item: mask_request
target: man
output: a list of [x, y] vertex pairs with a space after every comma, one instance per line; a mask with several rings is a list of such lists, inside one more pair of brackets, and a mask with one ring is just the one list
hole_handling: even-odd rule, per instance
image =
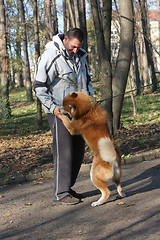
[[83, 43], [84, 37], [82, 30], [78, 28], [72, 28], [65, 34], [58, 34], [54, 36], [52, 41], [47, 44], [44, 52], [39, 59], [35, 74], [34, 87], [35, 93], [42, 103], [44, 107], [44, 110], [47, 114], [48, 120], [53, 137], [53, 147], [54, 169], [54, 181], [55, 185], [54, 194], [54, 198], [57, 203], [66, 204], [76, 204], [80, 202], [81, 196], [72, 189], [78, 175], [84, 155], [85, 142], [81, 136], [71, 136], [63, 124], [62, 115], [59, 110], [65, 96], [74, 91], [83, 91], [93, 96], [93, 90], [87, 63], [87, 53], [81, 47]]

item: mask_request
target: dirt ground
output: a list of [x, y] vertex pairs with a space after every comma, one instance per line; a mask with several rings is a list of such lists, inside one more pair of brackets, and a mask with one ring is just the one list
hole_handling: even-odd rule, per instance
[[19, 240], [23, 239], [28, 240], [51, 240], [55, 239], [60, 240], [122, 240], [156, 240], [160, 239], [160, 183], [159, 179], [160, 173], [160, 159], [151, 160], [130, 164], [126, 164], [122, 166], [122, 186], [126, 194], [126, 198], [119, 198], [115, 187], [112, 182], [108, 184], [111, 194], [106, 204], [98, 207], [91, 207], [91, 203], [100, 197], [100, 192], [94, 186], [90, 180], [89, 175], [89, 170], [81, 171], [74, 187], [76, 191], [85, 194], [82, 202], [74, 206], [58, 205], [53, 203], [53, 179], [38, 179], [33, 181], [29, 181], [24, 183], [5, 186], [0, 187], [0, 210], [1, 214], [0, 221], [0, 239], [7, 240]]
[[[53, 168], [52, 151], [52, 136], [50, 131], [44, 133], [40, 132], [36, 134], [31, 134], [21, 137], [17, 134], [16, 136], [11, 134], [5, 137], [0, 137], [0, 178], [8, 177], [23, 174], [27, 174], [32, 171], [38, 171], [42, 169], [45, 170]], [[122, 156], [131, 156], [143, 152], [160, 148], [160, 124], [154, 124], [152, 125], [144, 125], [130, 129], [123, 128], [117, 132], [115, 138], [116, 142], [120, 149]], [[86, 146], [85, 156], [84, 159], [84, 163], [88, 163], [92, 161], [93, 155], [91, 150]]]

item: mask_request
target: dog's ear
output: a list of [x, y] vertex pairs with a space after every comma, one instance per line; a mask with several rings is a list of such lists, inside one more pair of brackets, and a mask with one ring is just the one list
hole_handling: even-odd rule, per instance
[[79, 95], [75, 92], [71, 92], [73, 93], [70, 93], [71, 97], [75, 98]]
[[73, 114], [75, 112], [76, 108], [77, 107], [73, 104], [70, 104], [69, 106], [71, 110], [71, 114]]

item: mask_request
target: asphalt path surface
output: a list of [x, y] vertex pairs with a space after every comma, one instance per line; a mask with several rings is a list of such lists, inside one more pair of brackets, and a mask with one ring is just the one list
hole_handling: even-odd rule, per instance
[[122, 180], [122, 186], [127, 196], [124, 198], [119, 198], [114, 185], [110, 181], [109, 188], [112, 194], [106, 204], [96, 207], [91, 207], [91, 203], [100, 197], [100, 193], [91, 182], [89, 176], [89, 170], [85, 170], [81, 171], [74, 188], [77, 192], [84, 193], [84, 198], [82, 202], [75, 206], [55, 205], [53, 202], [53, 179], [39, 179], [21, 184], [5, 186], [0, 187], [0, 239], [7, 240], [47, 240], [51, 239], [62, 240], [118, 240], [122, 239], [131, 240], [142, 240], [147, 239], [152, 240], [156, 240], [160, 239], [160, 158], [155, 160], [123, 165], [122, 170], [123, 175]]

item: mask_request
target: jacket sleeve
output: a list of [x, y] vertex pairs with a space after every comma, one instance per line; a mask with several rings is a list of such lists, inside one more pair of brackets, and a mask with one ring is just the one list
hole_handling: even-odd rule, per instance
[[35, 94], [44, 106], [44, 107], [48, 109], [49, 112], [53, 113], [54, 109], [56, 106], [53, 100], [53, 98], [49, 91], [50, 86], [50, 82], [49, 71], [51, 68], [52, 66], [52, 80], [54, 79], [55, 75], [55, 68], [54, 63], [48, 55], [47, 51], [45, 51], [41, 56], [38, 61], [38, 62], [34, 77], [34, 84], [33, 82], [34, 90]]

